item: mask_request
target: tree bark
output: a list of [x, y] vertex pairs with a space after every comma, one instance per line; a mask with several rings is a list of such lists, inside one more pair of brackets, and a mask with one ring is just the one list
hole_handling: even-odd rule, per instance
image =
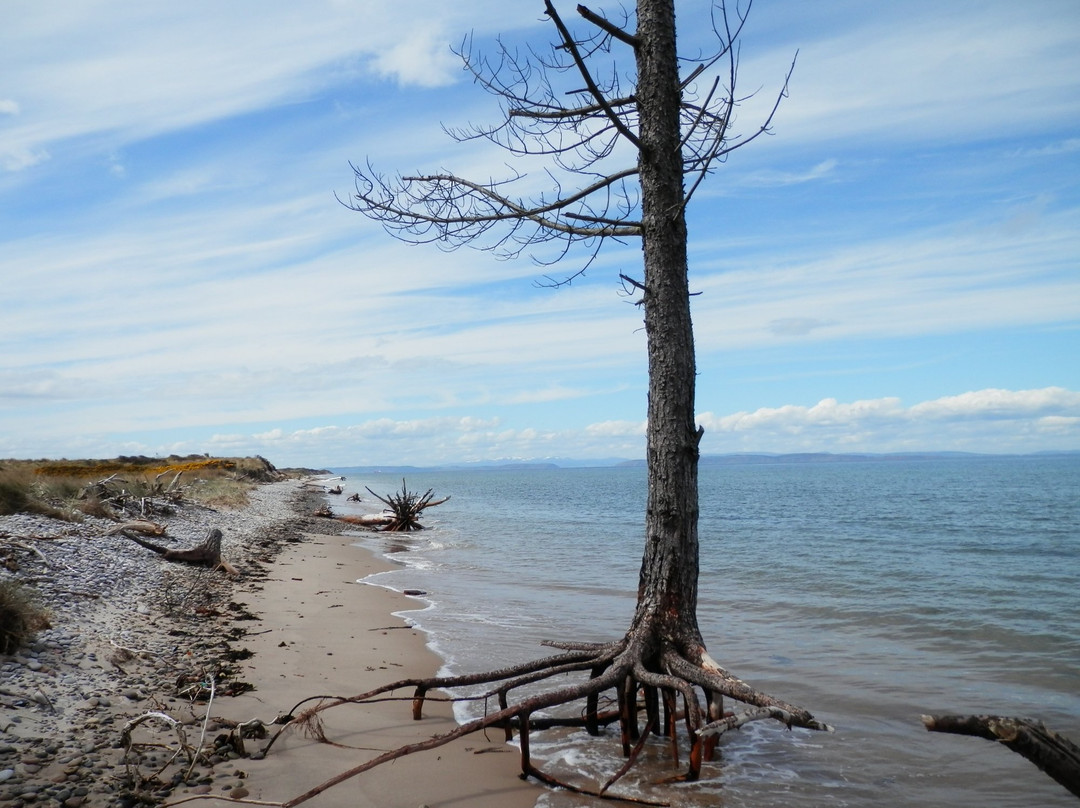
[[640, 0], [637, 7], [637, 46], [638, 94], [644, 271], [644, 304], [649, 366], [648, 431], [647, 441], [648, 493], [646, 513], [646, 544], [642, 561], [634, 628], [648, 625], [654, 635], [697, 662], [701, 658], [702, 644], [696, 616], [698, 576], [698, 436], [694, 422], [696, 368], [689, 296], [680, 117], [681, 94], [676, 49], [674, 0]]

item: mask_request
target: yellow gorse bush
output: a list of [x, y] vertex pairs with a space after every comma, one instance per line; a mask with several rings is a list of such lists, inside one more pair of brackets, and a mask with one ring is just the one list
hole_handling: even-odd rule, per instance
[[163, 462], [159, 460], [148, 462], [121, 459], [111, 460], [77, 461], [46, 461], [35, 468], [35, 474], [47, 476], [64, 476], [88, 478], [103, 475], [129, 473], [152, 474], [187, 472], [202, 472], [214, 470], [235, 471], [238, 465], [235, 460], [218, 458], [206, 458], [198, 460], [184, 459], [184, 462]]

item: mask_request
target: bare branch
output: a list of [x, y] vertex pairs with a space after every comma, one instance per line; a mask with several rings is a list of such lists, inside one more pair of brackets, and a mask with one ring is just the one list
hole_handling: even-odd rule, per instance
[[592, 11], [585, 6], [578, 4], [577, 9], [578, 13], [584, 18], [598, 27], [614, 38], [634, 48], [638, 48], [639, 42], [637, 37], [628, 33], [601, 16]]
[[603, 112], [608, 108], [612, 109], [630, 106], [636, 104], [636, 99], [632, 96], [608, 100], [605, 105], [595, 104], [566, 109], [562, 108], [544, 111], [540, 111], [521, 109], [511, 109], [509, 114], [514, 117], [525, 117], [537, 119], [553, 120], [572, 119], [588, 117]]
[[[574, 192], [547, 202], [542, 198], [532, 205], [512, 198], [501, 190], [504, 186], [523, 177], [483, 184], [449, 174], [436, 174], [401, 177], [393, 185], [368, 169], [353, 166], [356, 177], [356, 192], [353, 200], [343, 201], [345, 205], [383, 223], [390, 232], [415, 243], [438, 241], [450, 249], [471, 243], [497, 223], [510, 225], [507, 234], [495, 240], [494, 249], [504, 248], [507, 255], [516, 255], [525, 247], [560, 238], [575, 240], [637, 236], [641, 232], [639, 223], [594, 212], [588, 203], [589, 198], [635, 175], [636, 167], [609, 174]], [[511, 249], [510, 242], [520, 246]], [[610, 201], [601, 210], [610, 208]]]
[[575, 41], [549, 0], [545, 0], [546, 11], [556, 25], [565, 47], [572, 57], [586, 83], [590, 93], [618, 131], [636, 148], [640, 149], [641, 144], [637, 136], [627, 128], [625, 124], [611, 107], [604, 95], [597, 86], [590, 71], [585, 64]]

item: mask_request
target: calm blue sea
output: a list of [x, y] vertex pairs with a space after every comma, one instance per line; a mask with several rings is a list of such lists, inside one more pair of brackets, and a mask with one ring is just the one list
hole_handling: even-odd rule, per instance
[[[704, 466], [701, 473], [701, 567], [699, 620], [711, 653], [721, 664], [758, 687], [807, 708], [836, 727], [835, 734], [811, 733], [760, 721], [724, 737], [722, 759], [705, 783], [657, 788], [651, 783], [673, 773], [660, 751], [625, 789], [671, 797], [676, 805], [775, 806], [1075, 806], [1076, 799], [1021, 757], [984, 740], [925, 732], [918, 718], [923, 713], [988, 713], [1035, 717], [1080, 742], [1080, 456], [1048, 456]], [[451, 673], [486, 669], [550, 653], [538, 644], [545, 639], [607, 640], [622, 635], [633, 611], [643, 534], [645, 471], [639, 468], [421, 471], [407, 475], [408, 489], [452, 498], [427, 512], [427, 530], [416, 534], [360, 534], [358, 543], [390, 556], [399, 566], [369, 582], [429, 593], [406, 618], [425, 630]], [[604, 779], [621, 764], [618, 741], [600, 742], [556, 736], [538, 747], [556, 773]], [[383, 494], [401, 489], [400, 475], [343, 472], [347, 492], [359, 491], [364, 500], [352, 512], [380, 510], [364, 486]], [[593, 804], [570, 795], [545, 793], [538, 804], [547, 808]], [[332, 498], [337, 513], [351, 512], [341, 497]]]

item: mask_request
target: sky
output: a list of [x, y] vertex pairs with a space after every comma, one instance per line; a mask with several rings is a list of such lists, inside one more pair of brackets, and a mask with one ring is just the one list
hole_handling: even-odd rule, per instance
[[[470, 34], [478, 51], [494, 53], [496, 39], [545, 49], [554, 32], [539, 0], [341, 0], [150, 3], [127, 0], [0, 1], [0, 457], [30, 458], [261, 454], [280, 466], [424, 465], [505, 459], [643, 458], [647, 380], [641, 313], [621, 291], [618, 273], [640, 274], [640, 245], [611, 243], [573, 284], [548, 289], [543, 275], [582, 268], [583, 255], [546, 268], [526, 256], [502, 261], [489, 251], [403, 244], [339, 202], [353, 191], [352, 163], [370, 162], [386, 173], [445, 170], [483, 180], [522, 168], [490, 145], [455, 143], [442, 128], [499, 122], [499, 105], [471, 81], [452, 49]], [[746, 25], [740, 49], [738, 131], [753, 132], [795, 59], [794, 72], [769, 134], [732, 153], [696, 194], [688, 212], [702, 453], [960, 451], [999, 453], [1080, 450], [1080, 18], [1076, 0], [951, 1], [757, 0]], [[679, 0], [679, 33], [684, 54], [708, 50], [708, 5]], [[598, 2], [591, 7], [619, 19], [618, 5]], [[575, 3], [556, 5], [576, 25]]]

